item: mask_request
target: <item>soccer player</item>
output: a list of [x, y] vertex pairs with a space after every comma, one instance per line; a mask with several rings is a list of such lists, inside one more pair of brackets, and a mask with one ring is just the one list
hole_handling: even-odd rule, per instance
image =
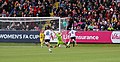
[[75, 46], [76, 42], [76, 31], [72, 29], [71, 30], [68, 34], [70, 35], [70, 39], [67, 45], [68, 47], [70, 43], [72, 40], [73, 44], [73, 48]]
[[40, 32], [40, 43], [41, 47], [43, 47], [44, 41], [44, 31], [42, 29]]
[[56, 33], [54, 32], [57, 37], [58, 43], [57, 41], [57, 45], [53, 48], [60, 47], [61, 44], [65, 45], [67, 49], [67, 45], [62, 41], [62, 36], [60, 32]]
[[49, 26], [45, 28], [47, 29], [44, 31], [45, 38], [45, 42], [46, 46], [50, 49], [48, 49], [51, 54], [52, 51], [51, 47], [52, 47], [50, 44], [50, 40], [52, 36], [52, 31], [51, 31]]

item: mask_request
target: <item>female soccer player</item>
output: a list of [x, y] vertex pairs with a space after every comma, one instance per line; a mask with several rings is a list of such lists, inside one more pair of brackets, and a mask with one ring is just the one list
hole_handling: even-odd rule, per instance
[[50, 44], [50, 40], [52, 36], [53, 38], [52, 33], [52, 31], [51, 31], [49, 26], [45, 28], [47, 29], [44, 31], [45, 38], [45, 42], [46, 46], [50, 49], [48, 49], [51, 54], [52, 51], [51, 47], [52, 47]]
[[71, 30], [68, 34], [70, 35], [70, 40], [67, 45], [68, 47], [70, 43], [72, 40], [73, 44], [73, 48], [75, 46], [76, 42], [76, 31], [72, 29]]
[[62, 41], [62, 36], [60, 32], [56, 33], [54, 32], [57, 37], [58, 43], [57, 41], [57, 45], [53, 48], [60, 47], [61, 44], [65, 45], [67, 49], [67, 45]]
[[40, 32], [40, 43], [41, 47], [43, 47], [44, 41], [44, 31], [42, 29]]

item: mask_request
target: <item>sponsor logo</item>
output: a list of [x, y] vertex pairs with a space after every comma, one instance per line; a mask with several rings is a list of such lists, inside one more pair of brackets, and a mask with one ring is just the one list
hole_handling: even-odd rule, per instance
[[111, 35], [111, 39], [113, 43], [120, 43], [120, 32], [118, 31], [113, 31]]
[[[99, 40], [99, 36], [76, 36], [76, 39], [85, 40]], [[69, 39], [71, 37], [68, 35], [63, 35], [63, 39]]]
[[31, 35], [23, 34], [0, 34], [0, 39], [38, 39], [39, 37], [39, 35], [35, 35], [29, 34]]
[[77, 39], [88, 40], [98, 40], [99, 38], [99, 36], [76, 36]]

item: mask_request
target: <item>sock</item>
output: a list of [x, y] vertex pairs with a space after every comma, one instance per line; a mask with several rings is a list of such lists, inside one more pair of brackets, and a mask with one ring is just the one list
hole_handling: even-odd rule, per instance
[[75, 41], [73, 41], [73, 48], [75, 45]]
[[75, 40], [74, 43], [75, 41], [75, 46], [77, 44]]
[[50, 47], [49, 50], [50, 51], [52, 51]]
[[43, 47], [43, 44], [41, 42], [41, 47]]
[[60, 47], [61, 47], [61, 45], [57, 46]]
[[68, 47], [70, 43], [70, 40], [67, 44]]
[[49, 49], [48, 49], [51, 54], [52, 52], [51, 48], [50, 47]]

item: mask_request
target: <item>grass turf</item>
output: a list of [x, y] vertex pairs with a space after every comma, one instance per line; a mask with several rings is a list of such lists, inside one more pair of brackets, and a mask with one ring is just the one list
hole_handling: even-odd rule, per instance
[[45, 47], [41, 48], [39, 45], [28, 43], [27, 44], [21, 43], [0, 43], [0, 62], [120, 62], [120, 53], [119, 55], [120, 51], [120, 45], [118, 44], [80, 44], [76, 47], [72, 48], [74, 47], [68, 48], [63, 47], [61, 48], [55, 48], [51, 49], [54, 51], [51, 53], [49, 53], [47, 47]]

